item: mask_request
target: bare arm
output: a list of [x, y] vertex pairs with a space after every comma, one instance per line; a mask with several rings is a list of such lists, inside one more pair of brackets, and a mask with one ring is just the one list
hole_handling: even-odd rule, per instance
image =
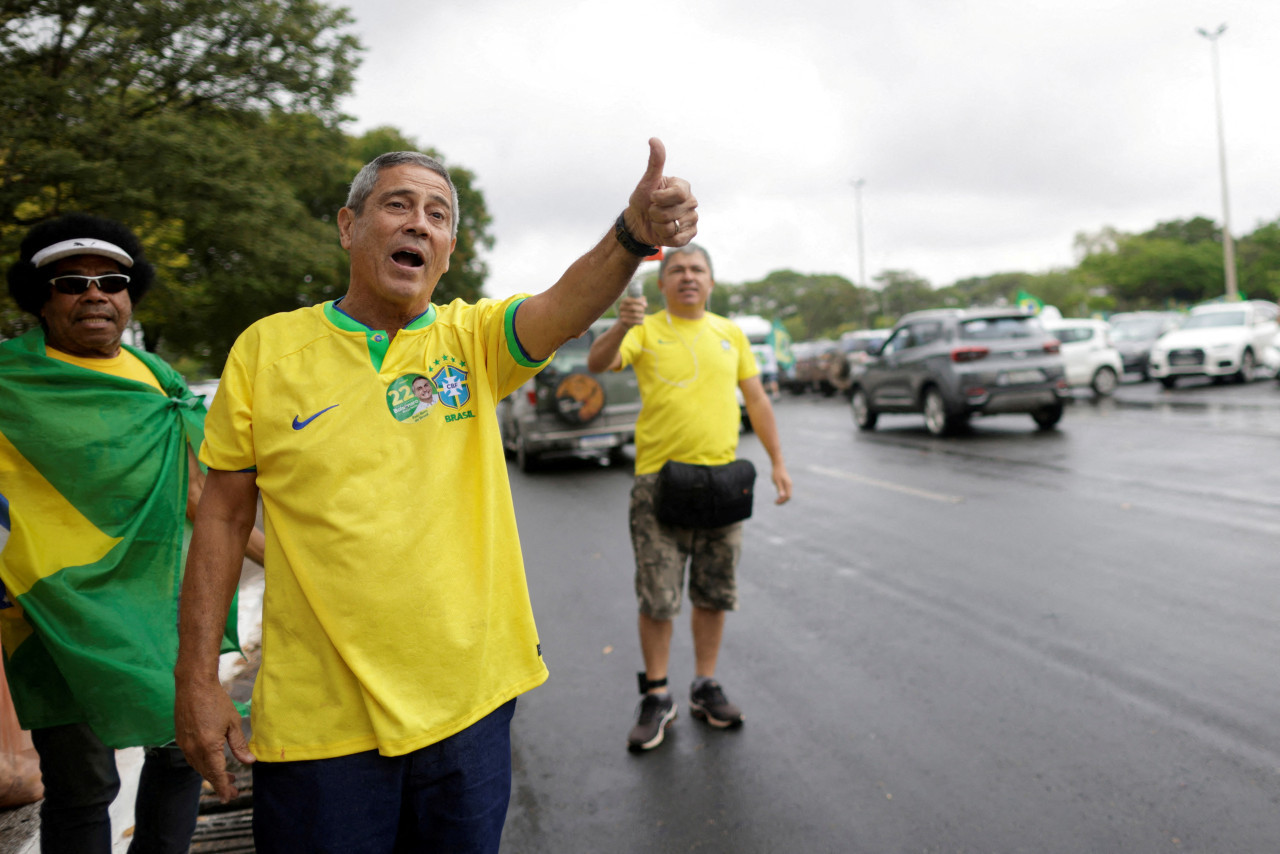
[[752, 427], [770, 457], [772, 465], [771, 479], [777, 491], [776, 504], [782, 504], [788, 501], [792, 494], [792, 482], [786, 468], [781, 449], [780, 440], [773, 409], [758, 374], [739, 383]]
[[[641, 259], [621, 246], [611, 230], [594, 248], [577, 260], [551, 288], [525, 301], [515, 316], [516, 333], [526, 353], [537, 360], [547, 357], [565, 341], [580, 334], [616, 300], [637, 269]], [[686, 180], [663, 176], [665, 149], [660, 140], [650, 139], [650, 154], [647, 169], [631, 196], [623, 216], [629, 232], [638, 240], [651, 245], [680, 246], [687, 244], [696, 234], [697, 203]]]
[[608, 370], [618, 370], [623, 366], [619, 350], [626, 333], [631, 327], [643, 322], [647, 302], [644, 297], [632, 298], [628, 297], [620, 301], [618, 319], [604, 334], [597, 337], [593, 342], [588, 355], [588, 370], [598, 373]]
[[175, 673], [176, 690], [175, 719], [177, 740], [189, 763], [212, 785], [223, 803], [237, 795], [233, 774], [227, 773], [222, 748], [225, 741], [239, 761], [249, 763], [254, 761], [240, 728], [240, 715], [217, 678], [222, 633], [241, 571], [246, 542], [256, 519], [257, 501], [256, 473], [212, 471], [207, 476], [198, 508], [180, 602], [179, 653]]
[[[200, 466], [194, 451], [188, 446], [189, 481], [188, 498], [186, 515], [189, 520], [194, 522], [197, 516], [197, 510], [205, 485], [206, 477]], [[245, 553], [248, 558], [260, 566], [264, 565], [265, 543], [265, 538], [261, 530], [255, 526], [250, 530], [245, 548]]]

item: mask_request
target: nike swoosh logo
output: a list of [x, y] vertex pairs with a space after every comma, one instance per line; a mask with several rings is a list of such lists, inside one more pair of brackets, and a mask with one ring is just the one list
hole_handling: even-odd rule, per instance
[[321, 415], [330, 410], [338, 406], [340, 404], [335, 404], [319, 411], [304, 420], [300, 420], [296, 415], [291, 423], [294, 430], [301, 430]]

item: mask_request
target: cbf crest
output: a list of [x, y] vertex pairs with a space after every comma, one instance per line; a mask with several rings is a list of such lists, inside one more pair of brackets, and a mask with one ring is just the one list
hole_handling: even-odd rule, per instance
[[430, 377], [437, 390], [439, 401], [448, 408], [458, 409], [466, 405], [470, 398], [469, 379], [465, 361], [459, 361], [450, 356], [446, 355], [435, 361], [435, 365], [444, 365]]

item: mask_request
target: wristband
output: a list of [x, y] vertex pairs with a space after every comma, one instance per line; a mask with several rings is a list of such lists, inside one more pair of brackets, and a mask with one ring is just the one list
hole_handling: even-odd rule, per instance
[[652, 256], [659, 251], [657, 246], [642, 243], [631, 234], [627, 228], [622, 214], [620, 214], [615, 223], [615, 236], [618, 241], [629, 253], [642, 258]]

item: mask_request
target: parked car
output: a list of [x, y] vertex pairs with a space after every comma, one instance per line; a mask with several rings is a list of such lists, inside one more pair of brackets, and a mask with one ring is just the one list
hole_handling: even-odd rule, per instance
[[1065, 367], [1067, 384], [1072, 387], [1089, 387], [1098, 396], [1110, 396], [1115, 392], [1123, 371], [1123, 361], [1120, 353], [1110, 340], [1110, 326], [1106, 321], [1086, 319], [1063, 319], [1044, 323], [1046, 330], [1058, 339]]
[[834, 366], [843, 359], [838, 341], [827, 339], [816, 339], [793, 347], [793, 351], [796, 355], [795, 371], [789, 387], [794, 393], [799, 394], [809, 391], [817, 391], [827, 396], [834, 394], [836, 390], [830, 377], [835, 373]]
[[890, 329], [862, 329], [843, 333], [839, 340], [839, 349], [843, 357], [831, 364], [831, 373], [828, 378], [833, 387], [847, 396], [851, 388], [852, 369], [867, 362], [889, 336]]
[[1150, 379], [1149, 364], [1151, 348], [1161, 336], [1179, 327], [1184, 319], [1183, 313], [1170, 311], [1139, 311], [1113, 314], [1109, 319], [1112, 342], [1121, 355], [1124, 373], [1139, 373], [1144, 381]]
[[1272, 345], [1277, 332], [1277, 304], [1260, 300], [1243, 301], [1206, 304], [1194, 307], [1180, 328], [1161, 337], [1151, 349], [1150, 373], [1167, 388], [1173, 388], [1180, 377], [1193, 376], [1207, 376], [1220, 380], [1228, 378], [1247, 383], [1254, 379], [1257, 366], [1264, 359], [1267, 348]]
[[563, 344], [548, 365], [537, 375], [499, 403], [497, 414], [504, 448], [514, 456], [521, 471], [531, 471], [544, 459], [568, 456], [606, 456], [617, 463], [623, 460], [622, 448], [634, 441], [635, 427], [641, 405], [637, 381], [630, 366], [618, 372], [593, 373], [587, 370], [587, 357], [592, 342], [612, 325], [613, 320], [599, 320], [586, 333]]
[[791, 351], [793, 360], [791, 366], [780, 371], [780, 386], [796, 394], [801, 394], [806, 390], [800, 378], [808, 370], [807, 365], [813, 346], [813, 341], [792, 342]]
[[923, 412], [927, 429], [935, 435], [944, 435], [964, 425], [972, 416], [1008, 413], [1029, 413], [1042, 430], [1054, 427], [1064, 412], [1064, 398], [1069, 394], [1059, 342], [1045, 330], [1037, 318], [1014, 309], [992, 308], [984, 309], [942, 309], [907, 314], [899, 321], [878, 354], [853, 372], [851, 404], [855, 421], [860, 430], [873, 430], [881, 412]]

